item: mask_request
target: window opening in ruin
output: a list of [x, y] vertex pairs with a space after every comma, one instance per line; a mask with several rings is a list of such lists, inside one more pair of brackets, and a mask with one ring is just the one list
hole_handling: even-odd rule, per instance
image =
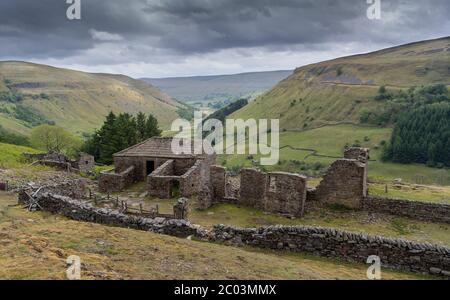
[[149, 175], [153, 173], [155, 169], [155, 162], [153, 161], [147, 161], [146, 164], [146, 174]]
[[269, 186], [269, 192], [276, 192], [276, 178], [274, 177], [270, 177]]
[[173, 181], [171, 187], [171, 197], [174, 198], [179, 197], [180, 195], [180, 182], [178, 181]]

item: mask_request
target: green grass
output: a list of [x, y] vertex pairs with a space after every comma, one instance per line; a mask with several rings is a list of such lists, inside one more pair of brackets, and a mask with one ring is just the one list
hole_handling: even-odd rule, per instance
[[6, 144], [0, 143], [0, 168], [11, 168], [20, 167], [24, 165], [22, 153], [39, 153], [39, 151], [32, 148], [21, 146]]
[[[124, 112], [135, 114], [140, 111], [154, 114], [163, 128], [168, 128], [171, 122], [178, 117], [177, 112], [179, 104], [155, 88], [143, 82], [119, 75], [93, 74], [41, 65], [23, 62], [0, 62], [0, 81], [9, 80], [11, 84], [23, 84], [17, 91], [26, 96], [22, 102], [22, 104], [43, 116], [75, 134], [90, 133], [101, 126], [103, 119], [111, 110], [117, 113]], [[0, 123], [4, 128], [17, 133], [25, 134], [29, 133], [30, 126], [24, 122], [14, 118], [9, 114], [2, 112], [0, 116]], [[6, 85], [1, 85], [0, 92], [9, 90]], [[40, 98], [42, 92], [50, 97]], [[7, 103], [11, 108], [15, 105]]]
[[[231, 118], [280, 119], [281, 129], [297, 130], [344, 122], [359, 123], [361, 113], [364, 109], [375, 110], [384, 104], [373, 100], [380, 86], [384, 85], [391, 89], [406, 89], [412, 86], [439, 83], [450, 85], [447, 67], [449, 56], [445, 50], [449, 42], [450, 38], [428, 41], [363, 55], [346, 57], [305, 66], [299, 68], [289, 77], [245, 107], [231, 115]], [[444, 51], [432, 53], [426, 51], [441, 49]], [[340, 72], [343, 76], [338, 76]]]
[[[392, 198], [401, 199], [422, 201], [435, 203], [450, 204], [450, 186], [430, 186], [411, 184], [395, 184], [391, 183], [385, 184], [377, 183], [371, 183], [369, 186], [369, 194], [375, 196], [387, 197]], [[387, 184], [387, 194], [386, 191], [386, 186]]]
[[[302, 170], [296, 169], [288, 161], [295, 160], [304, 161], [311, 164], [316, 163], [320, 163], [324, 165], [329, 165], [338, 158], [343, 156], [343, 152], [346, 145], [352, 145], [358, 142], [363, 147], [371, 148], [369, 167], [369, 180], [374, 181], [391, 182], [395, 179], [401, 178], [404, 182], [424, 184], [446, 185], [450, 185], [450, 170], [431, 168], [424, 165], [414, 164], [407, 165], [387, 162], [387, 163], [381, 161], [382, 146], [380, 145], [382, 141], [389, 141], [391, 133], [391, 129], [387, 128], [381, 128], [367, 127], [352, 125], [337, 125], [335, 126], [326, 126], [321, 128], [298, 132], [293, 131], [280, 133], [280, 158], [281, 164], [273, 166], [267, 166], [268, 171], [277, 170], [296, 172], [302, 172]], [[230, 168], [234, 166], [243, 166], [248, 167], [252, 166], [252, 161], [247, 158], [247, 155], [220, 155], [217, 162], [221, 164], [226, 161], [226, 166]], [[295, 150], [290, 148], [286, 148], [288, 145], [295, 148], [303, 148], [317, 151]], [[255, 154], [254, 159], [258, 160], [260, 156]], [[332, 157], [322, 157], [322, 155]]]

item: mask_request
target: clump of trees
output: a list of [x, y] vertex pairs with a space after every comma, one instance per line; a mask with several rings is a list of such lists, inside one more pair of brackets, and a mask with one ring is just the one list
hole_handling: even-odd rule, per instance
[[152, 137], [160, 136], [161, 132], [159, 128], [157, 119], [153, 115], [149, 114], [148, 116], [141, 112], [134, 116], [127, 113], [123, 113], [116, 115], [112, 112], [110, 112], [101, 128], [87, 139], [83, 147], [83, 151], [95, 156], [96, 160], [97, 161], [103, 164], [111, 164], [113, 161], [113, 154]]
[[436, 84], [434, 85], [430, 85], [418, 87], [413, 87], [405, 91], [401, 90], [396, 92], [390, 91], [384, 86], [380, 87], [378, 93], [375, 97], [375, 100], [384, 104], [384, 105], [375, 109], [369, 110], [366, 109], [361, 112], [360, 121], [363, 123], [380, 126], [384, 126], [396, 123], [403, 113], [408, 112], [414, 109], [435, 103], [450, 102], [450, 94], [445, 84]]
[[36, 127], [31, 131], [30, 138], [30, 143], [33, 147], [49, 152], [54, 152], [63, 153], [69, 156], [74, 156], [78, 152], [82, 145], [82, 141], [78, 138], [69, 132], [60, 127], [52, 125], [45, 124]]
[[380, 126], [393, 125], [394, 129], [390, 142], [384, 145], [383, 159], [401, 163], [425, 163], [431, 166], [443, 167], [450, 166], [450, 93], [445, 84], [435, 84], [418, 87], [413, 87], [406, 91], [401, 90], [396, 92], [390, 91], [384, 86], [380, 88], [375, 100], [385, 104], [376, 110], [364, 110], [361, 115], [361, 122]]
[[430, 166], [435, 167], [450, 167], [450, 103], [436, 103], [418, 108], [401, 115], [394, 128], [390, 144], [386, 148], [384, 154], [384, 159], [390, 160], [401, 163], [425, 163]]

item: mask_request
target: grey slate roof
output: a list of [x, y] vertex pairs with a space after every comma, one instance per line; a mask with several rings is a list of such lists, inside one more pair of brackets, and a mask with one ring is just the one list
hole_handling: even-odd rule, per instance
[[114, 154], [115, 157], [152, 157], [175, 158], [191, 158], [196, 157], [199, 155], [179, 154], [173, 153], [171, 148], [172, 138], [162, 138], [158, 137], [156, 138], [151, 138], [133, 146]]

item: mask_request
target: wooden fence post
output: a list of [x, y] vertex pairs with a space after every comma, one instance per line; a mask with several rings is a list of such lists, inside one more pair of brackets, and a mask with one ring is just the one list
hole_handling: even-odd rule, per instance
[[140, 214], [143, 214], [143, 208], [142, 203], [139, 204]]

